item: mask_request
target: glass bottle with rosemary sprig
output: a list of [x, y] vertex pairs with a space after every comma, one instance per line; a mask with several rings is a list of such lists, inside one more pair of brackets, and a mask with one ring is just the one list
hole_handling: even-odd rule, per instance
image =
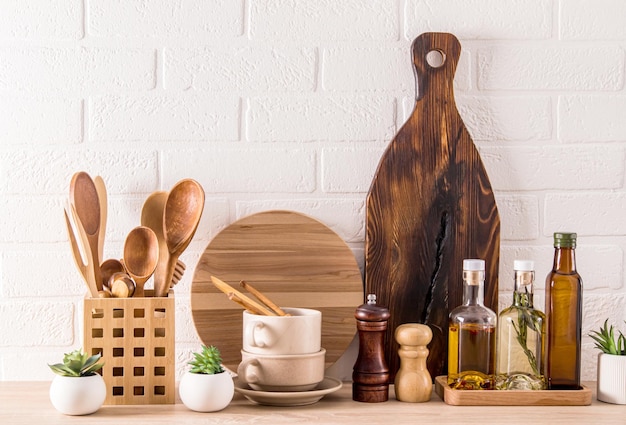
[[501, 312], [498, 319], [498, 339], [496, 377], [496, 389], [503, 390], [541, 390], [546, 388], [543, 360], [545, 339], [545, 314], [533, 307], [534, 264], [532, 261], [516, 260], [514, 264], [514, 289], [512, 305]]

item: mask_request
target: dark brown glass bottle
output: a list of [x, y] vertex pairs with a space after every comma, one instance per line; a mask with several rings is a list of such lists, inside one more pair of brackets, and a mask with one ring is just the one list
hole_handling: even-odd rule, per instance
[[582, 303], [582, 280], [576, 269], [575, 259], [576, 233], [554, 233], [554, 257], [553, 268], [546, 278], [546, 288], [545, 309], [547, 328], [546, 358], [545, 362], [547, 383], [548, 389], [580, 389], [581, 353]]

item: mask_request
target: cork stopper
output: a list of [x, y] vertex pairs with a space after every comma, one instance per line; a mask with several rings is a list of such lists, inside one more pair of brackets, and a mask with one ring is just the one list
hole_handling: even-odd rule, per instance
[[529, 260], [515, 260], [513, 268], [514, 268], [515, 291], [520, 292], [523, 290], [526, 292], [532, 292], [533, 290], [532, 286], [535, 279], [534, 262]]
[[485, 276], [485, 261], [481, 259], [463, 259], [463, 277], [464, 281], [468, 284], [472, 286], [477, 286], [484, 282]]

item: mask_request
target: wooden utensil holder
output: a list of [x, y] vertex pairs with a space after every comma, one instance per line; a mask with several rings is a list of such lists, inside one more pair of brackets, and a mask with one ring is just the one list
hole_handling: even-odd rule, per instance
[[102, 375], [107, 387], [107, 394], [104, 404], [114, 405], [175, 404], [175, 303], [173, 290], [169, 292], [167, 297], [153, 297], [153, 291], [146, 290], [145, 297], [137, 298], [84, 298], [84, 348], [87, 353], [94, 354], [101, 353], [104, 364]]

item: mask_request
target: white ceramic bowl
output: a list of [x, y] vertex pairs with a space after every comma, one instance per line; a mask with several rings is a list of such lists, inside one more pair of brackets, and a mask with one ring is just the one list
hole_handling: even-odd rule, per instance
[[282, 355], [265, 355], [250, 353], [242, 350], [242, 361], [238, 368], [238, 379], [247, 384], [253, 389], [265, 391], [306, 391], [311, 390], [324, 379], [325, 361], [326, 350], [322, 348], [318, 352], [310, 354]]

